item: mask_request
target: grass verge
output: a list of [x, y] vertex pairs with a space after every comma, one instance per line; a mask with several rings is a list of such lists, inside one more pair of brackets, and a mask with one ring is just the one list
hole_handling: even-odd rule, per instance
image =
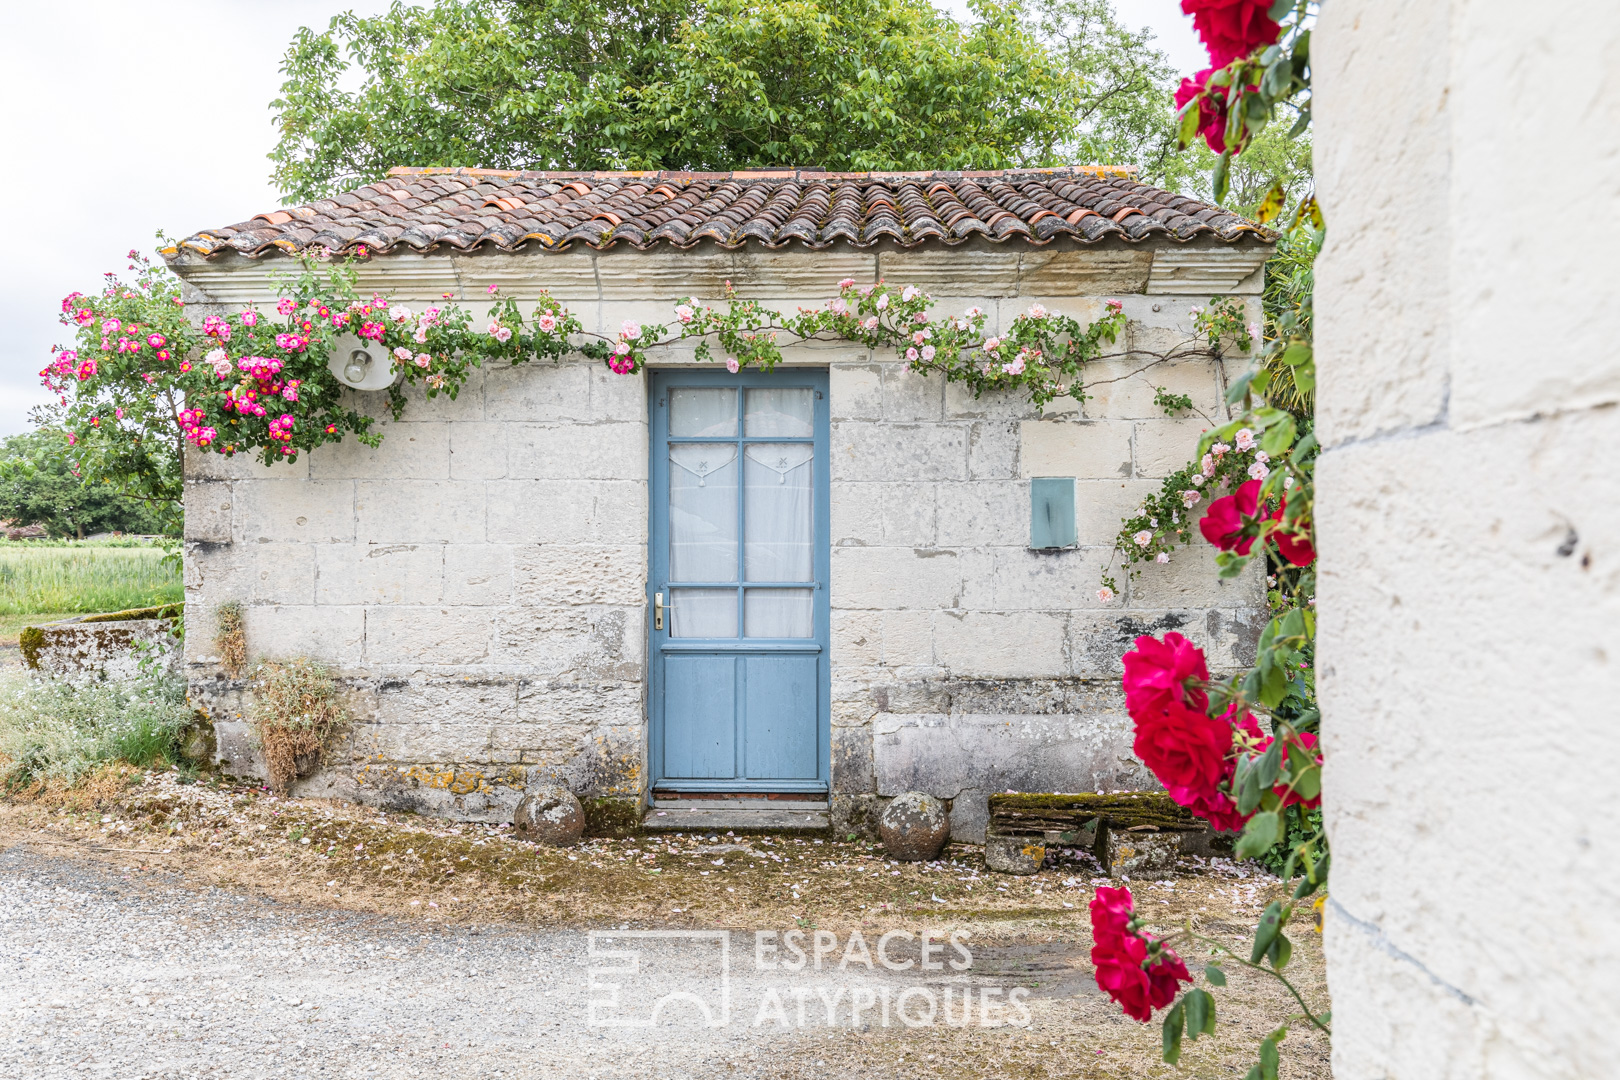
[[179, 566], [171, 561], [165, 562], [163, 549], [149, 545], [115, 546], [96, 544], [47, 545], [34, 542], [0, 542], [0, 616], [34, 616], [42, 612], [77, 613], [115, 611], [179, 602], [184, 599]]

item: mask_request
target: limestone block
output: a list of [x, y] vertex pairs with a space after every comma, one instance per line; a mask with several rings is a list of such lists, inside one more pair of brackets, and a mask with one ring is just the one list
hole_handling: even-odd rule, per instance
[[954, 799], [972, 791], [1080, 791], [1154, 788], [1153, 778], [1131, 756], [1133, 729], [1120, 696], [1114, 709], [1092, 708], [1082, 712], [1045, 714], [989, 713], [933, 714], [884, 712], [875, 717], [873, 758], [879, 795], [891, 795], [910, 790], [924, 791], [943, 799]]
[[933, 622], [940, 616], [936, 613], [924, 610], [915, 611], [889, 610], [881, 613], [882, 627], [882, 662], [890, 667], [929, 666], [934, 665]]
[[1019, 875], [1032, 875], [1038, 873], [1045, 859], [1046, 847], [1044, 840], [1035, 837], [1019, 836], [1006, 837], [996, 836], [987, 836], [985, 842], [985, 859], [987, 867], [995, 872]]
[[985, 844], [989, 820], [988, 793], [982, 790], [964, 789], [952, 800], [950, 812], [950, 835], [952, 841], [960, 843]]
[[1106, 314], [1106, 292], [1100, 297], [1094, 290], [1083, 293], [1056, 292], [1052, 293], [1041, 292], [1042, 288], [1051, 286], [1037, 273], [1030, 278], [1021, 281], [1018, 295], [998, 300], [1000, 327], [1009, 328], [1018, 316], [1029, 313], [1035, 305], [1039, 305], [1051, 314], [1071, 317], [1087, 325]]
[[864, 548], [842, 547], [831, 551], [831, 601], [839, 609], [876, 608], [948, 608], [955, 605], [962, 585], [955, 552], [893, 548]]
[[1270, 613], [1262, 608], [1243, 608], [1233, 611], [1215, 609], [1208, 611], [1205, 616], [1206, 635], [1205, 651], [1211, 671], [1233, 671], [1253, 666], [1256, 660], [1259, 636], [1270, 619]]
[[1037, 611], [995, 612], [974, 611], [941, 613], [935, 624], [935, 650], [937, 658], [954, 676], [984, 678], [1053, 677], [1065, 673], [1068, 665], [1064, 654], [1066, 613]]
[[831, 424], [830, 471], [834, 481], [891, 481], [899, 476], [916, 481], [967, 479], [967, 426], [952, 424], [880, 424], [846, 421]]
[[449, 478], [450, 444], [452, 424], [443, 422], [422, 422], [414, 419], [412, 423], [384, 423], [376, 426], [384, 441], [374, 449], [354, 439], [320, 446], [309, 453], [311, 476], [315, 479], [405, 479], [444, 480]]
[[303, 655], [341, 669], [360, 666], [365, 632], [364, 608], [303, 605], [247, 605], [244, 610], [244, 626], [250, 658], [264, 657], [282, 659]]
[[[484, 418], [482, 389], [487, 377], [487, 369], [474, 367], [468, 372], [467, 381], [453, 400], [448, 394], [440, 393], [429, 399], [425, 386], [406, 384], [402, 387], [407, 402], [403, 423], [477, 421]], [[380, 393], [347, 391], [346, 396], [355, 399], [354, 406], [360, 411], [392, 422], [386, 396]]]
[[1098, 298], [1139, 293], [1145, 288], [1153, 256], [1152, 250], [1129, 250], [1082, 247], [1066, 248], [1054, 246], [1023, 252], [1019, 260], [1019, 292], [1027, 297], [1042, 297], [1056, 304], [1080, 298], [1091, 299], [1100, 305]]
[[565, 727], [581, 725], [596, 731], [608, 726], [629, 727], [640, 725], [643, 720], [643, 686], [639, 680], [614, 683], [568, 683], [522, 680], [518, 683], [516, 703], [510, 711], [510, 719], [527, 725]]
[[507, 425], [509, 476], [518, 479], [593, 479], [646, 481], [648, 471], [647, 426], [643, 423], [599, 423], [589, 424], [567, 423], [528, 424], [515, 423]]
[[232, 541], [232, 488], [230, 482], [189, 480], [184, 484], [184, 538], [188, 540], [227, 544]]
[[943, 547], [1027, 545], [1030, 538], [1030, 495], [1027, 481], [1003, 480], [942, 484], [937, 488], [938, 518], [937, 542]]
[[1183, 834], [1171, 832], [1135, 832], [1110, 828], [1106, 832], [1104, 857], [1100, 860], [1110, 877], [1134, 879], [1160, 879], [1174, 876], [1175, 865], [1181, 854]]
[[188, 541], [183, 550], [183, 579], [188, 604], [213, 605], [232, 598], [241, 599], [248, 595], [251, 572], [251, 562], [247, 554], [247, 545], [218, 545]]
[[1198, 459], [1197, 449], [1200, 436], [1212, 426], [1201, 418], [1183, 419], [1165, 419], [1140, 421], [1135, 426], [1135, 475], [1140, 478], [1162, 479]]
[[883, 417], [883, 364], [834, 364], [829, 369], [829, 399], [831, 420], [861, 420], [874, 421]]
[[831, 758], [831, 791], [843, 794], [873, 794], [876, 790], [872, 761], [872, 731], [866, 727], [834, 727], [832, 731]]
[[269, 771], [250, 724], [239, 720], [230, 721], [215, 719], [214, 724], [216, 747], [215, 760], [221, 771], [230, 776], [269, 781]]
[[508, 477], [507, 451], [509, 439], [509, 425], [497, 422], [482, 422], [468, 420], [451, 425], [449, 443], [449, 476], [456, 481], [474, 481]]
[[1085, 391], [1088, 396], [1084, 406], [1085, 417], [1115, 419], [1153, 419], [1165, 417], [1164, 409], [1154, 401], [1159, 387], [1172, 394], [1184, 394], [1191, 398], [1196, 412], [1219, 420], [1225, 416], [1216, 362], [1208, 359], [1192, 359], [1163, 364], [1138, 372], [1146, 360], [1131, 360], [1098, 361], [1087, 365], [1085, 371]]
[[1078, 421], [1043, 420], [1020, 422], [1020, 476], [1067, 476], [1086, 480], [1128, 478], [1132, 476], [1132, 426], [1129, 422], [1084, 420]]
[[1099, 576], [1106, 554], [1097, 549], [1037, 551], [1020, 546], [962, 552], [963, 578], [962, 607], [971, 610], [1037, 610], [1064, 611], [1102, 606], [1096, 595]]
[[1018, 465], [1020, 435], [1019, 422], [1008, 420], [978, 422], [971, 425], [968, 444], [969, 456], [969, 476], [975, 480], [993, 480], [1012, 479], [1019, 476]]
[[[587, 367], [589, 390], [590, 414], [595, 421], [620, 421], [633, 420], [645, 427], [648, 414], [648, 375], [645, 371], [627, 375], [614, 373], [603, 364], [592, 362]], [[669, 319], [667, 307], [665, 319]]]
[[445, 544], [343, 544], [313, 546], [316, 576], [315, 601], [320, 604], [347, 605], [404, 604], [408, 605], [437, 604], [443, 599], [444, 558]]
[[356, 748], [364, 748], [367, 755], [385, 761], [419, 763], [480, 763], [488, 760], [490, 749], [489, 728], [475, 723], [439, 722], [405, 724], [387, 723], [371, 725], [356, 731]]
[[382, 544], [449, 542], [482, 542], [485, 538], [485, 489], [481, 483], [449, 480], [437, 481], [413, 480], [385, 481], [362, 480], [356, 483], [357, 539], [363, 542]]
[[207, 480], [272, 479], [289, 480], [306, 479], [308, 475], [308, 455], [301, 455], [296, 463], [280, 461], [267, 466], [258, 458], [245, 453], [230, 455], [187, 447], [184, 457], [184, 475], [187, 480]]
[[642, 546], [533, 544], [513, 546], [511, 558], [518, 603], [551, 606], [575, 604], [612, 604], [633, 606], [646, 604], [646, 548]]
[[1136, 638], [1143, 635], [1159, 637], [1170, 631], [1181, 633], [1203, 649], [1207, 646], [1206, 626], [1200, 612], [1139, 610], [1121, 610], [1117, 599], [1113, 604], [1091, 611], [1077, 611], [1072, 615], [1069, 626], [1068, 654], [1070, 659], [1070, 673], [1078, 677], [1117, 680], [1123, 675], [1122, 656], [1133, 648]]
[[590, 364], [568, 362], [559, 364], [490, 365], [485, 372], [483, 395], [483, 418], [488, 421], [511, 422], [584, 421], [593, 420], [593, 407], [590, 400]]
[[1100, 546], [1112, 550], [1125, 518], [1133, 516], [1146, 500], [1160, 490], [1160, 482], [1145, 480], [1105, 481], [1082, 481], [1076, 483], [1077, 540], [1081, 546]]
[[432, 606], [389, 606], [370, 606], [366, 609], [366, 663], [377, 665], [422, 664], [439, 666], [485, 662], [492, 646], [489, 612], [483, 610]]
[[940, 421], [943, 413], [943, 388], [946, 381], [938, 376], [912, 372], [903, 363], [891, 362], [880, 365], [882, 384], [882, 418], [886, 421], [903, 423]]
[[[388, 680], [378, 692], [376, 702], [376, 724], [385, 727], [415, 726], [436, 723], [478, 727], [486, 731], [512, 715], [518, 691], [516, 680], [494, 679], [469, 680], [450, 676], [413, 676], [407, 679]], [[368, 754], [382, 751], [357, 745], [357, 751]], [[441, 760], [429, 756], [407, 757], [403, 760]]]
[[647, 534], [647, 486], [644, 482], [596, 480], [510, 480], [487, 482], [489, 540], [514, 543], [552, 543], [573, 544], [600, 542], [621, 545], [645, 545]]
[[[1204, 301], [1192, 301], [1168, 296], [1154, 302], [1161, 306], [1161, 311], [1149, 314], [1137, 312], [1127, 317], [1127, 338], [1131, 352], [1159, 355], [1178, 353], [1193, 349], [1207, 348], [1207, 338], [1195, 334], [1191, 307], [1205, 305]], [[1143, 356], [1133, 359], [1138, 368], [1153, 356]], [[1153, 368], [1154, 373], [1164, 368]]]
[[883, 612], [871, 610], [835, 610], [831, 612], [830, 643], [832, 662], [838, 666], [855, 665], [867, 666], [881, 664], [883, 651], [882, 624]]
[[495, 655], [499, 662], [555, 677], [568, 673], [579, 679], [611, 681], [639, 678], [645, 650], [644, 604], [632, 609], [578, 606], [568, 607], [516, 607], [498, 610], [494, 617]]
[[893, 482], [833, 482], [830, 486], [832, 543], [872, 546], [932, 547], [936, 542], [936, 502], [938, 485], [930, 483]]
[[945, 387], [944, 420], [968, 419], [1009, 420], [1033, 419], [1041, 415], [1040, 411], [1029, 399], [1027, 393], [1018, 390], [988, 391], [975, 398], [971, 389], [959, 382], [948, 382]]
[[249, 600], [256, 604], [308, 605], [316, 602], [316, 553], [329, 545], [288, 543], [260, 543], [251, 546], [251, 564]]
[[1130, 607], [1186, 609], [1215, 607], [1231, 609], [1261, 606], [1264, 600], [1263, 565], [1257, 561], [1251, 564], [1248, 572], [1236, 578], [1223, 580], [1218, 577], [1215, 560], [1216, 549], [1199, 538], [1173, 553], [1168, 564], [1149, 564], [1129, 584], [1129, 603]]
[[237, 508], [241, 538], [248, 542], [338, 543], [355, 540], [355, 482], [347, 480], [278, 479], [239, 481], [235, 486], [233, 500]]
[[443, 546], [443, 603], [455, 605], [504, 605], [511, 602], [514, 594], [514, 544], [474, 544], [452, 543]]

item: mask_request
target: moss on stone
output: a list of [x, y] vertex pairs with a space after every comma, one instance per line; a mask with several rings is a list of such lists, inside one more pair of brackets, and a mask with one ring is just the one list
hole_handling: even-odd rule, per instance
[[45, 635], [41, 628], [33, 626], [27, 626], [20, 631], [19, 638], [20, 649], [26, 664], [33, 669], [39, 669], [39, 654], [45, 644]]
[[77, 621], [81, 623], [96, 623], [103, 622], [179, 618], [183, 611], [183, 603], [166, 605], [85, 616]]
[[1014, 835], [1075, 830], [1092, 820], [1103, 820], [1111, 829], [1124, 830], [1146, 827], [1161, 831], [1202, 831], [1203, 825], [1190, 812], [1177, 804], [1161, 791], [1109, 794], [996, 794], [988, 797], [991, 831], [1001, 835]]
[[595, 797], [580, 799], [585, 817], [585, 836], [621, 838], [635, 834], [641, 825], [641, 811], [637, 800], [620, 797]]

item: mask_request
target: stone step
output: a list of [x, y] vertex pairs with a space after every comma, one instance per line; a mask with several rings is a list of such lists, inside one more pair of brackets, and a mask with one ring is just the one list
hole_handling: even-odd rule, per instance
[[723, 800], [656, 800], [644, 817], [643, 828], [657, 832], [807, 832], [826, 831], [830, 826], [830, 812], [826, 801], [787, 802], [761, 799]]

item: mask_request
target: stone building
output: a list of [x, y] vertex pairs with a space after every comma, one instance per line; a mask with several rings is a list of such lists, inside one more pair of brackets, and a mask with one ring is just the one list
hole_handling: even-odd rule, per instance
[[[249, 648], [258, 655], [309, 654], [342, 673], [358, 719], [348, 741], [302, 789], [474, 819], [507, 817], [526, 784], [559, 776], [599, 815], [645, 813], [650, 821], [784, 821], [862, 830], [882, 798], [918, 788], [950, 801], [954, 835], [981, 840], [991, 791], [1080, 791], [1154, 786], [1134, 758], [1118, 685], [1119, 659], [1138, 633], [1180, 629], [1228, 666], [1249, 661], [1261, 617], [1258, 579], [1220, 582], [1205, 544], [1147, 572], [1106, 604], [1096, 593], [1122, 518], [1190, 457], [1205, 419], [1169, 419], [1155, 389], [1188, 394], [1204, 417], [1222, 415], [1223, 364], [1205, 355], [1137, 373], [1139, 357], [1114, 356], [1088, 367], [1091, 398], [1035, 408], [1021, 395], [972, 393], [845, 341], [794, 346], [775, 372], [734, 374], [671, 346], [641, 375], [616, 375], [594, 360], [483, 366], [454, 401], [415, 398], [376, 451], [349, 440], [271, 469], [209, 453], [187, 460], [187, 664], [196, 698], [209, 703], [231, 768], [258, 769], [241, 715], [241, 686], [224, 678], [212, 654], [213, 614], [226, 600], [244, 603]], [[724, 174], [564, 174], [409, 168], [342, 196], [192, 236], [167, 253], [197, 316], [276, 298], [273, 278], [299, 249], [368, 250], [359, 287], [414, 305], [451, 294], [477, 309], [491, 284], [524, 299], [546, 288], [591, 327], [612, 334], [624, 320], [667, 323], [678, 297], [719, 298], [726, 284], [779, 310], [823, 306], [843, 278], [920, 286], [944, 317], [978, 305], [995, 331], [1035, 303], [1089, 322], [1123, 301], [1131, 350], [1160, 353], [1191, 339], [1191, 307], [1233, 294], [1256, 320], [1269, 235], [1221, 209], [1134, 182], [1124, 169], [1079, 168], [999, 173], [829, 174], [806, 170]], [[1057, 531], [1032, 539], [1036, 503]], [[356, 390], [356, 401], [381, 415], [379, 393]]]

